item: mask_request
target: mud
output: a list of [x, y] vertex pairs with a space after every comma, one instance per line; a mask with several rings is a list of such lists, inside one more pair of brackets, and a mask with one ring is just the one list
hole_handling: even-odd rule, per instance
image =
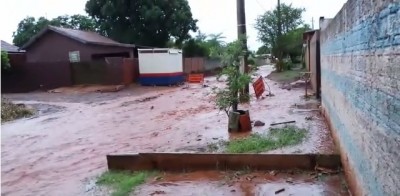
[[124, 85], [74, 85], [76, 86], [68, 87], [63, 87], [55, 89], [50, 90], [47, 92], [52, 93], [79, 93], [98, 92], [115, 92], [119, 91], [125, 87]]
[[290, 172], [264, 171], [252, 172], [243, 170], [238, 172], [224, 171], [204, 171], [184, 173], [166, 173], [154, 179], [150, 179], [149, 182], [137, 188], [132, 195], [180, 195], [184, 196], [189, 195], [238, 195], [242, 196], [265, 195], [349, 195], [343, 176], [341, 174], [335, 175], [321, 175], [311, 172]]
[[142, 87], [137, 84], [133, 84], [126, 87], [117, 92], [99, 92], [83, 91], [79, 88], [75, 89], [72, 88], [65, 92], [61, 93], [51, 93], [39, 91], [36, 91], [28, 93], [17, 93], [3, 94], [4, 97], [11, 99], [15, 101], [33, 101], [46, 102], [69, 103], [78, 103], [93, 104], [97, 105], [104, 102], [125, 97], [129, 97], [133, 96], [135, 97], [140, 96], [147, 93], [151, 93], [157, 91], [161, 92], [164, 91], [168, 91], [176, 89], [180, 87]]
[[[106, 154], [113, 153], [157, 152], [169, 152], [173, 151], [188, 152], [202, 151], [211, 143], [221, 140], [226, 140], [245, 136], [240, 134], [228, 134], [227, 127], [228, 118], [225, 113], [217, 110], [213, 102], [213, 88], [223, 86], [224, 82], [218, 82], [215, 77], [209, 77], [206, 88], [199, 86], [191, 85], [187, 90], [180, 87], [142, 87], [134, 85], [113, 93], [57, 93], [37, 92], [21, 94], [5, 94], [6, 98], [26, 104], [43, 104], [63, 108], [55, 112], [29, 119], [23, 119], [3, 124], [1, 133], [2, 169], [2, 195], [82, 195], [85, 191], [81, 183], [83, 179], [98, 175], [106, 169]], [[267, 131], [271, 123], [292, 120], [296, 120], [296, 125], [309, 130], [308, 139], [299, 145], [275, 150], [265, 153], [335, 153], [335, 148], [324, 120], [318, 111], [304, 112], [291, 112], [293, 104], [305, 104], [310, 102], [300, 97], [305, 94], [303, 89], [283, 90], [275, 83], [266, 79], [274, 96], [256, 100], [251, 88], [252, 99], [250, 103], [239, 107], [250, 111], [251, 120], [261, 120], [267, 124], [262, 127], [253, 127], [253, 131], [262, 133]], [[271, 66], [260, 67], [258, 73], [264, 77], [268, 75], [272, 70]], [[135, 101], [157, 96], [158, 98], [140, 102]], [[312, 116], [312, 120], [305, 120], [306, 116]]]

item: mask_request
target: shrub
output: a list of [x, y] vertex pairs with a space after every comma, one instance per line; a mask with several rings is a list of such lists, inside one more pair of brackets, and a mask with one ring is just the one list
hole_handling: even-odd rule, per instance
[[2, 70], [6, 70], [10, 69], [10, 65], [8, 56], [7, 52], [3, 51], [1, 51], [1, 68]]
[[31, 109], [27, 108], [26, 107], [24, 104], [14, 104], [4, 99], [2, 99], [1, 108], [1, 121], [4, 122], [14, 120], [20, 118], [28, 117], [33, 115], [34, 113]]

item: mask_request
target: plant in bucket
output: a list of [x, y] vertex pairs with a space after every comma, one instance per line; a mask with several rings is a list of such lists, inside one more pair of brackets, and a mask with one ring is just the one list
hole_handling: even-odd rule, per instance
[[249, 111], [239, 110], [238, 107], [239, 103], [248, 102], [249, 97], [246, 93], [242, 93], [246, 85], [249, 85], [251, 78], [248, 74], [241, 72], [239, 68], [242, 56], [245, 55], [245, 51], [243, 51], [243, 45], [244, 41], [242, 39], [229, 43], [223, 52], [222, 57], [222, 61], [224, 68], [220, 74], [226, 76], [226, 87], [215, 90], [216, 98], [216, 104], [219, 109], [224, 111], [228, 116], [228, 132], [236, 132], [251, 131], [251, 125]]

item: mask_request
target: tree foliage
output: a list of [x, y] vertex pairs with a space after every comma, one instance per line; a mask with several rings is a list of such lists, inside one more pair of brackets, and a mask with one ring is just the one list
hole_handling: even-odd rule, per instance
[[241, 59], [241, 56], [245, 55], [245, 51], [243, 51], [243, 38], [236, 41], [229, 43], [223, 51], [222, 58], [222, 62], [225, 67], [220, 75], [227, 75], [227, 87], [223, 89], [218, 89], [216, 92], [216, 104], [219, 109], [224, 111], [228, 114], [231, 107], [233, 111], [237, 111], [238, 104], [242, 97], [239, 96], [239, 92], [243, 90], [245, 86], [249, 84], [251, 80], [250, 76], [245, 73], [241, 73], [239, 68]]
[[309, 30], [309, 28], [306, 24], [304, 27], [297, 28], [293, 30], [290, 31], [282, 36], [282, 50], [284, 54], [285, 55], [289, 55], [290, 58], [293, 63], [297, 63], [295, 59], [297, 57], [302, 55], [303, 41], [303, 33], [308, 30]]
[[201, 42], [195, 39], [190, 39], [184, 43], [182, 50], [183, 50], [183, 55], [186, 57], [206, 57], [209, 55], [209, 51], [207, 47]]
[[29, 17], [29, 16], [25, 18], [19, 22], [17, 30], [13, 34], [13, 41], [14, 45], [21, 47], [22, 46], [29, 41], [29, 39], [35, 35], [47, 26], [50, 25], [67, 28], [83, 30], [96, 31], [97, 27], [95, 21], [87, 16], [79, 15], [73, 15], [71, 16], [65, 15], [59, 16], [51, 20], [49, 20], [43, 17], [40, 17], [36, 19], [33, 17]]
[[[263, 42], [267, 47], [275, 46], [276, 45], [279, 33], [278, 22], [278, 10], [275, 8], [274, 10], [265, 12], [263, 15], [259, 16], [256, 20], [256, 26], [255, 26], [258, 31], [258, 36], [259, 40]], [[282, 3], [281, 8], [281, 30], [280, 34], [283, 35], [299, 27], [303, 22], [302, 17], [301, 19], [302, 14], [306, 9], [300, 8], [293, 8], [291, 4], [287, 5]]]
[[171, 0], [167, 1], [149, 0], [121, 0], [117, 1], [107, 0], [89, 0], [86, 4], [86, 12], [95, 19], [100, 26], [101, 32], [110, 37], [118, 41], [125, 43], [131, 43], [141, 45], [159, 47], [164, 47], [172, 37], [178, 45], [190, 38], [189, 31], [197, 31], [196, 21], [192, 18], [192, 14], [187, 0]]
[[10, 68], [10, 65], [8, 56], [7, 52], [3, 51], [1, 51], [1, 67], [2, 71], [7, 70], [11, 69]]
[[266, 54], [270, 53], [270, 48], [268, 46], [262, 45], [264, 46], [259, 47], [256, 52], [256, 54], [260, 54], [258, 55], [262, 54]]
[[[279, 17], [279, 13], [276, 7], [274, 10], [265, 12], [265, 13], [257, 18], [255, 27], [258, 31], [258, 36], [259, 40], [263, 42], [265, 46], [270, 48], [273, 55], [279, 59], [277, 65], [278, 71], [281, 71], [283, 67], [282, 64], [282, 58], [292, 52], [299, 48], [293, 47], [287, 47], [286, 44], [290, 43], [291, 45], [293, 40], [296, 41], [300, 32], [296, 30], [299, 26], [303, 24], [302, 13], [306, 10], [303, 8], [295, 8], [290, 4], [281, 4], [281, 9], [280, 14], [281, 22], [278, 21]], [[298, 42], [292, 44], [297, 46]], [[281, 30], [279, 33], [279, 28]]]
[[183, 44], [183, 51], [185, 55], [185, 57], [207, 57], [213, 59], [217, 59], [221, 58], [222, 53], [226, 45], [226, 43], [221, 39], [225, 38], [222, 33], [214, 34], [208, 34], [210, 35], [205, 34], [200, 31], [198, 31], [197, 35], [193, 38], [187, 41]]

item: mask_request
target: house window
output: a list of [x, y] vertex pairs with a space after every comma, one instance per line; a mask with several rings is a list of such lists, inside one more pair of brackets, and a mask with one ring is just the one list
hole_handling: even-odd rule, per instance
[[70, 51], [69, 54], [69, 61], [72, 63], [80, 62], [80, 55], [79, 51]]

